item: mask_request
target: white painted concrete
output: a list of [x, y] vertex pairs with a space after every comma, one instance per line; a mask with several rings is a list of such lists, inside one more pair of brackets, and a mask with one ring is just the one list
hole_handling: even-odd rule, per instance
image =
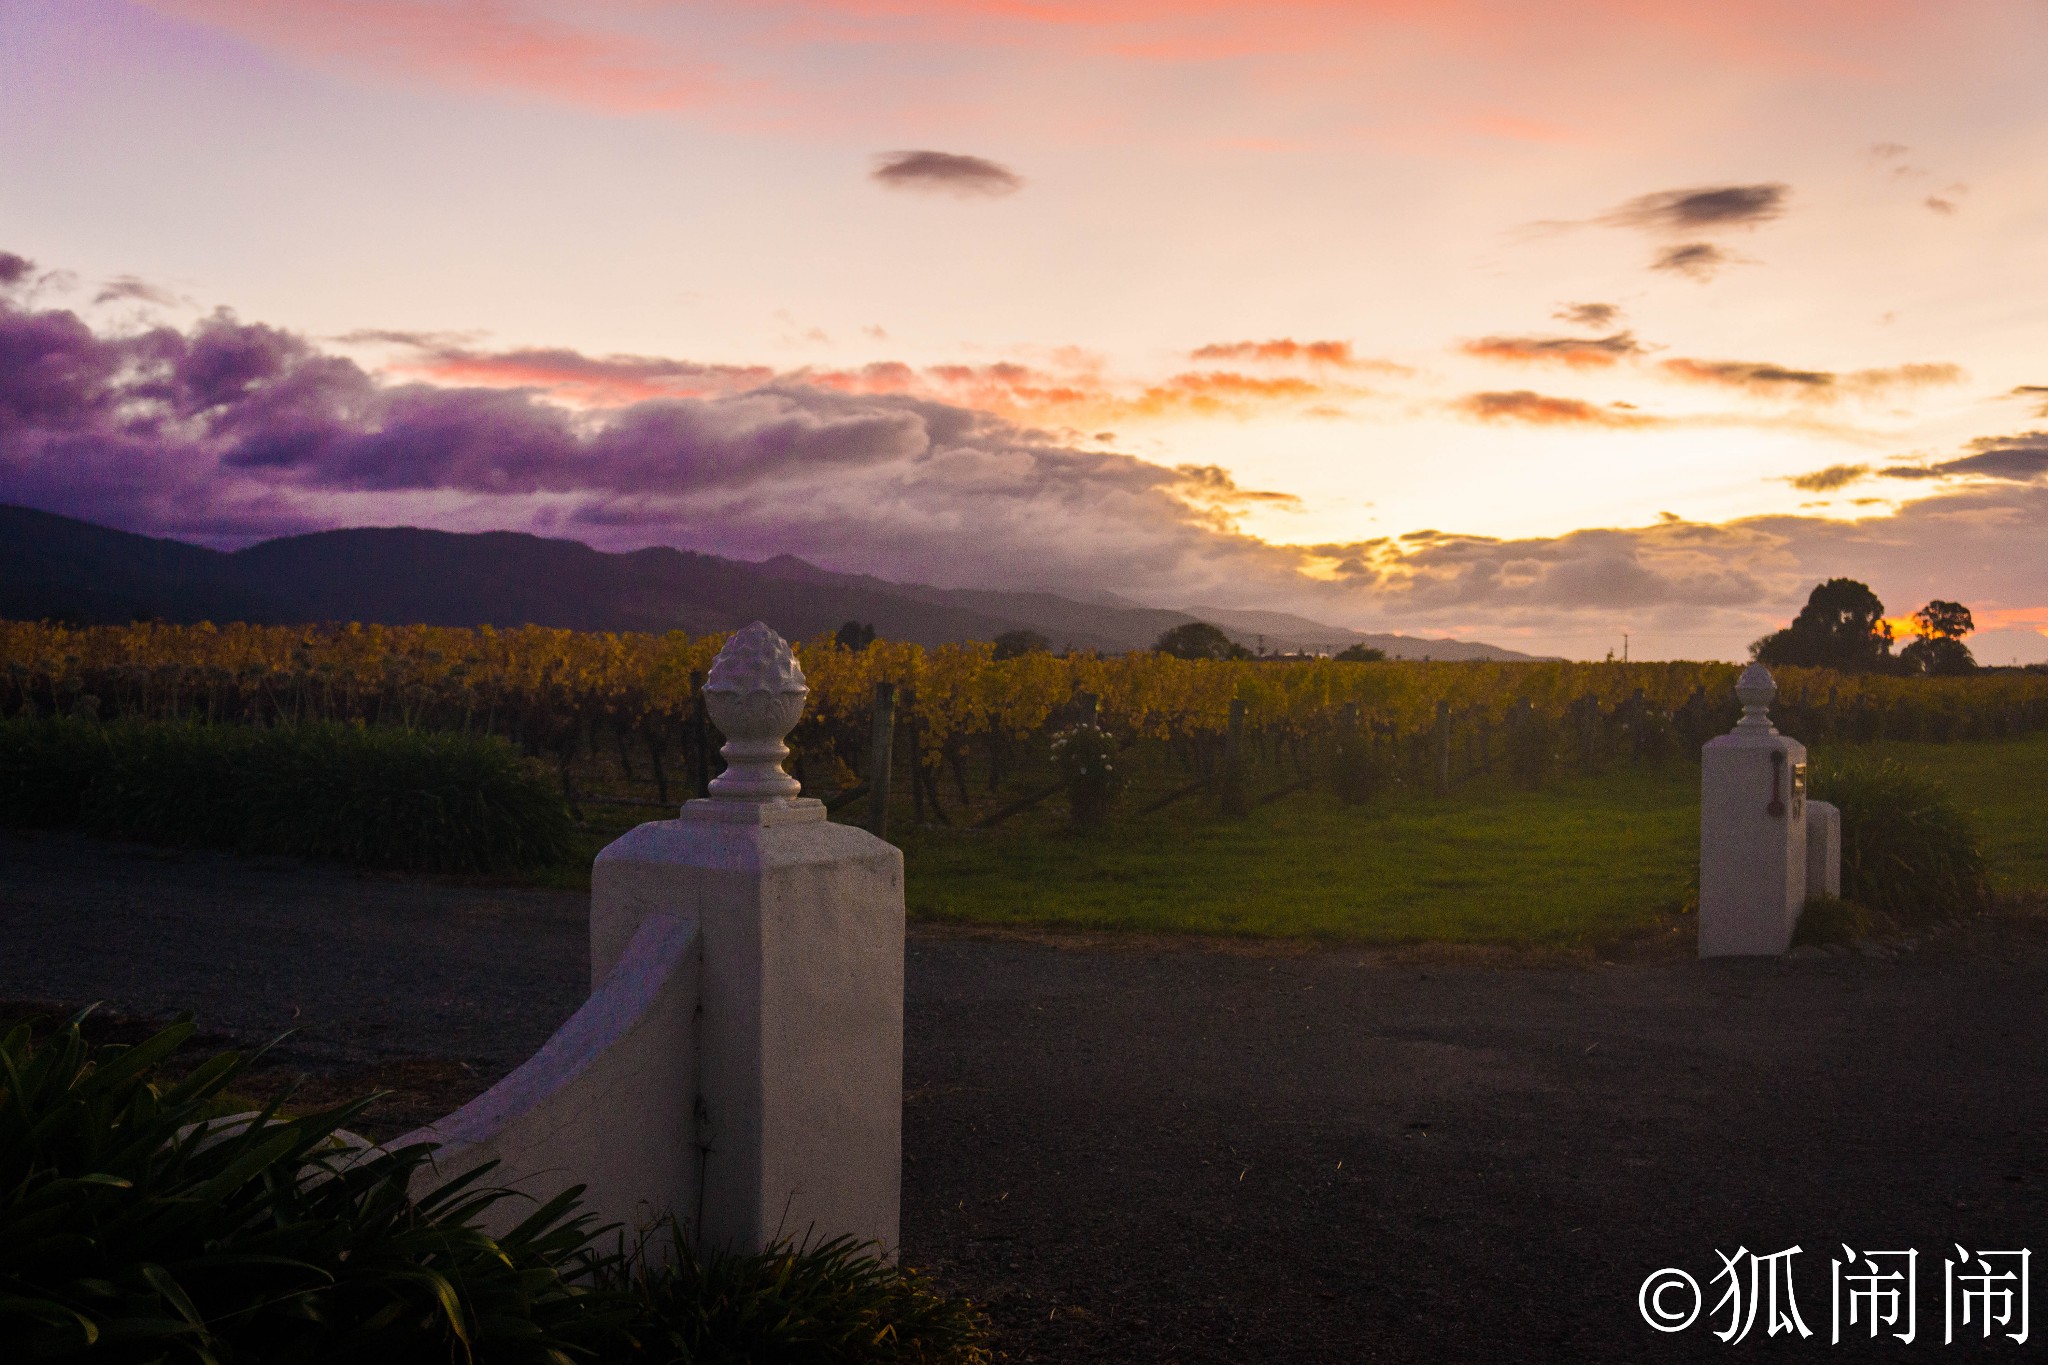
[[733, 809], [715, 801], [690, 803], [681, 820], [643, 825], [602, 851], [593, 873], [593, 946], [615, 942], [642, 916], [674, 909], [695, 916], [703, 933], [703, 1009], [699, 1042], [704, 1188], [698, 1244], [709, 1249], [763, 1247], [780, 1235], [821, 1238], [847, 1233], [894, 1251], [900, 1234], [904, 910], [901, 853], [860, 829], [828, 823], [817, 801], [763, 803]]
[[[730, 765], [707, 799], [688, 802], [678, 820], [645, 823], [601, 851], [592, 870], [590, 1000], [532, 1059], [467, 1107], [399, 1141], [444, 1143], [424, 1186], [499, 1159], [491, 1179], [543, 1200], [574, 1184], [587, 1184], [586, 1208], [634, 1234], [669, 1212], [702, 1250], [759, 1250], [782, 1236], [814, 1241], [845, 1234], [895, 1252], [899, 1240], [903, 1031], [904, 905], [901, 852], [862, 830], [828, 823], [822, 803], [800, 798], [780, 764], [808, 691], [787, 643], [758, 622], [728, 642], [705, 687]], [[492, 1229], [511, 1227], [531, 1205], [507, 1203], [497, 1209]]]
[[[533, 1057], [470, 1104], [390, 1145], [435, 1142], [442, 1148], [418, 1182], [425, 1189], [492, 1159], [502, 1163], [487, 1179], [544, 1201], [572, 1185], [587, 1185], [583, 1206], [602, 1223], [622, 1223], [630, 1238], [668, 1212], [694, 1213], [698, 1187], [692, 1107], [696, 1089], [697, 1050], [691, 1045], [699, 1006], [699, 925], [687, 913], [645, 915], [592, 996]], [[510, 1230], [536, 1205], [509, 1199], [495, 1206], [485, 1222], [494, 1233]]]
[[1707, 742], [1702, 753], [1699, 955], [1776, 955], [1786, 951], [1807, 893], [1806, 802], [1804, 798], [1805, 746], [1776, 732], [1766, 710], [1777, 689], [1764, 666], [1752, 664], [1737, 684], [1745, 715], [1732, 732]]
[[1806, 804], [1806, 893], [1809, 898], [1822, 895], [1839, 897], [1841, 893], [1841, 811], [1831, 803], [1809, 800]]

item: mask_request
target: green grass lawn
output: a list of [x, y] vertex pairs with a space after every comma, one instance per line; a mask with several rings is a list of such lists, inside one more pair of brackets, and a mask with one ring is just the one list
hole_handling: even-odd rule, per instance
[[987, 924], [1399, 942], [1580, 944], [1646, 933], [1691, 898], [1696, 865], [1696, 770], [1674, 762], [1665, 769], [1559, 781], [1539, 793], [1500, 787], [1464, 790], [1442, 800], [1399, 798], [1350, 808], [1317, 790], [1260, 806], [1243, 822], [1225, 822], [1197, 800], [1087, 836], [1067, 833], [1052, 812], [1031, 827], [987, 833], [922, 830], [904, 837], [909, 908], [915, 918]]
[[[1371, 943], [1439, 942], [1577, 947], [1655, 932], [1693, 898], [1697, 866], [1697, 766], [1674, 761], [1663, 768], [1559, 779], [1538, 793], [1475, 785], [1442, 799], [1403, 797], [1347, 808], [1320, 790], [1259, 806], [1245, 822], [1224, 822], [1198, 799], [1085, 836], [1065, 832], [1055, 800], [1025, 821], [989, 833], [934, 828], [903, 832], [909, 909], [914, 918], [990, 925], [1331, 939]], [[2019, 740], [1952, 745], [1894, 744], [1860, 747], [1846, 752], [1894, 757], [1939, 778], [1978, 819], [1995, 881], [2002, 891], [2048, 887], [2048, 735]]]

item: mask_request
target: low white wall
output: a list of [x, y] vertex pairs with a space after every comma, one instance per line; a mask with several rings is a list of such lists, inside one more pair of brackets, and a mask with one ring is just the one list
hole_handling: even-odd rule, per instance
[[1806, 807], [1806, 894], [1810, 898], [1822, 895], [1839, 897], [1841, 893], [1841, 811], [1830, 802], [1808, 801]]
[[585, 1184], [584, 1207], [602, 1223], [623, 1223], [630, 1241], [664, 1212], [677, 1211], [688, 1225], [697, 1208], [700, 1173], [692, 1110], [697, 1089], [695, 1036], [699, 1003], [700, 926], [694, 915], [657, 913], [646, 915], [592, 996], [533, 1057], [467, 1106], [390, 1144], [439, 1143], [442, 1149], [414, 1182], [419, 1193], [491, 1159], [502, 1163], [485, 1182], [514, 1187], [533, 1198], [500, 1201], [485, 1219], [492, 1233], [507, 1232], [542, 1202], [574, 1184]]

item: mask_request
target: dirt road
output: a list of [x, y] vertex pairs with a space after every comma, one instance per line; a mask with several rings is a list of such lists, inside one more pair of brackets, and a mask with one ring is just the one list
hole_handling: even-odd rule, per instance
[[[2048, 925], [1984, 920], [1898, 956], [1703, 963], [1672, 956], [1628, 965], [1527, 966], [1265, 947], [1019, 941], [919, 930], [909, 949], [904, 1257], [990, 1305], [1011, 1360], [1236, 1362], [1970, 1358], [1940, 1341], [1942, 1261], [1956, 1249], [2048, 1248]], [[341, 1086], [410, 1078], [391, 1127], [459, 1101], [528, 1054], [582, 999], [586, 969], [581, 897], [380, 880], [300, 866], [0, 834], [0, 999], [105, 1000], [131, 1014], [194, 1007], [209, 1027], [250, 1039], [298, 1026], [283, 1059]], [[1856, 1249], [1919, 1249], [1921, 1335], [1916, 1348], [1829, 1346], [1829, 1258]], [[1799, 1245], [1791, 1272], [1807, 1337], [1765, 1338], [1767, 1314], [1738, 1347], [1712, 1337], [1720, 1251], [1778, 1252]], [[1706, 1291], [1701, 1320], [1677, 1335], [1651, 1332], [1637, 1310], [1644, 1276], [1666, 1265], [1687, 1270]]]

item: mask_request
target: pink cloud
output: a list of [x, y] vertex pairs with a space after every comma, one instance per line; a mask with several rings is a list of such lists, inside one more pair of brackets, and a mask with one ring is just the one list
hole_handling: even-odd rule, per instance
[[[1099, 58], [1145, 64], [1287, 63], [1289, 87], [1354, 95], [1360, 66], [1380, 61], [1391, 33], [1421, 39], [1447, 56], [1479, 60], [1521, 87], [1532, 70], [1552, 73], [1529, 89], [1504, 88], [1445, 115], [1440, 130], [1492, 139], [1544, 142], [1574, 141], [1605, 118], [1571, 73], [1596, 67], [1601, 52], [1630, 51], [1641, 60], [1866, 75], [1898, 59], [1926, 12], [1901, 0], [1822, 0], [1792, 9], [1755, 0], [1700, 6], [1687, 0], [1605, 0], [1539, 5], [1517, 0], [1277, 0], [1255, 7], [1228, 0], [1102, 0], [1097, 4], [1018, 0], [799, 0], [772, 6], [713, 6], [622, 0], [139, 0], [148, 6], [299, 57], [350, 64], [460, 88], [510, 90], [616, 114], [671, 113], [766, 96], [786, 119], [846, 121], [843, 84], [827, 92], [790, 71], [789, 60], [841, 48], [991, 55], [1004, 60]], [[866, 91], [868, 112], [930, 111], [944, 80], [876, 82], [885, 66], [855, 66], [844, 80]]]
[[535, 18], [497, 0], [458, 0], [445, 4], [395, 0], [141, 0], [152, 8], [226, 31], [260, 45], [318, 59], [336, 59], [435, 83], [463, 88], [512, 90], [619, 115], [676, 111], [704, 104], [719, 89], [713, 66], [575, 23]]

